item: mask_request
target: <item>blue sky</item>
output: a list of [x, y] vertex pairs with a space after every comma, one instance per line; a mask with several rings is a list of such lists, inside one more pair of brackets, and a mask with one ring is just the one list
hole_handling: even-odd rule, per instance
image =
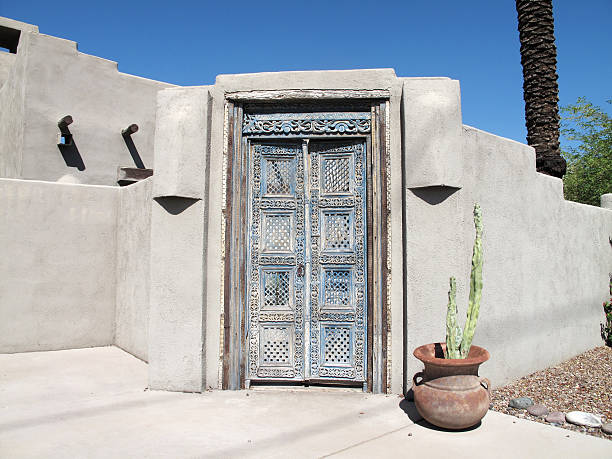
[[[514, 0], [366, 1], [189, 1], [158, 2], [130, 1], [61, 2], [0, 0], [0, 15], [38, 25], [40, 32], [76, 41], [80, 51], [119, 62], [119, 71], [182, 85], [212, 84], [217, 74], [271, 71], [369, 68], [394, 68], [398, 76], [447, 76], [461, 81], [463, 123], [525, 143], [524, 113], [519, 44]], [[558, 54], [558, 68], [561, 106], [572, 103], [581, 95], [598, 105], [609, 107], [604, 101], [612, 98], [612, 0], [553, 0]]]

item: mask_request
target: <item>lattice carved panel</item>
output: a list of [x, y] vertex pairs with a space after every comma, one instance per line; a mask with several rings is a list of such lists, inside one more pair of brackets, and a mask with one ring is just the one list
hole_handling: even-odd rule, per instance
[[266, 158], [264, 163], [265, 177], [264, 186], [265, 194], [272, 195], [283, 195], [292, 194], [295, 180], [294, 166], [295, 160], [289, 159]]
[[324, 337], [323, 356], [324, 366], [349, 366], [352, 362], [352, 343], [351, 328], [349, 327], [329, 326], [331, 327], [324, 327]]
[[326, 193], [346, 193], [350, 191], [350, 177], [351, 171], [350, 158], [346, 157], [339, 158], [327, 159], [322, 161], [322, 181], [323, 191]]
[[351, 270], [347, 269], [330, 269], [324, 271], [324, 303], [323, 307], [328, 308], [345, 308], [351, 306], [351, 291], [352, 277]]
[[352, 220], [350, 212], [336, 212], [332, 213], [324, 213], [324, 250], [343, 251], [348, 251], [352, 250]]
[[262, 310], [277, 309], [275, 310], [289, 309], [291, 305], [290, 272], [288, 271], [263, 271], [263, 279], [264, 301], [263, 300]]
[[292, 334], [289, 326], [263, 326], [261, 333], [261, 350], [260, 354], [261, 362], [261, 366], [292, 366]]
[[264, 213], [264, 226], [265, 230], [264, 245], [264, 252], [289, 252], [292, 248], [292, 217], [288, 214], [268, 214]]

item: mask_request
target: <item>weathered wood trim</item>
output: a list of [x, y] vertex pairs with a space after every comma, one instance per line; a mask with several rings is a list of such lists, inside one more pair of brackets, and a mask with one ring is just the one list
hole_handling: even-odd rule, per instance
[[242, 116], [242, 108], [238, 105], [228, 102], [228, 151], [226, 181], [226, 217], [225, 240], [224, 281], [224, 327], [222, 388], [236, 390], [244, 387], [244, 324], [242, 311], [245, 293], [246, 251], [244, 242], [246, 229], [242, 223], [246, 214], [246, 157], [248, 153], [245, 148], [241, 148], [242, 140], [239, 127]]
[[377, 175], [380, 179], [380, 218], [381, 224], [379, 228], [380, 234], [380, 247], [381, 263], [379, 275], [380, 275], [381, 295], [380, 299], [381, 307], [382, 331], [381, 367], [382, 374], [381, 391], [386, 393], [388, 388], [388, 331], [389, 325], [388, 284], [389, 270], [388, 263], [389, 259], [388, 246], [389, 214], [388, 199], [388, 177], [387, 162], [388, 148], [387, 141], [388, 137], [387, 124], [387, 103], [383, 101], [380, 105], [380, 114], [378, 134], [379, 136], [379, 151], [380, 157]]
[[328, 90], [274, 90], [229, 92], [225, 94], [226, 99], [233, 101], [259, 101], [263, 100], [272, 101], [302, 100], [309, 99], [388, 99], [390, 96], [390, 91], [386, 90], [337, 90], [332, 89]]
[[[373, 269], [373, 222], [372, 175], [373, 171], [372, 164], [372, 156], [374, 145], [371, 138], [368, 138], [367, 143], [366, 173], [367, 187], [366, 191], [367, 197], [367, 234], [366, 238], [367, 248], [367, 392], [373, 392], [373, 369], [374, 365], [373, 354], [373, 342], [374, 320], [373, 309], [374, 299], [373, 280], [374, 276]], [[375, 119], [372, 119], [374, 129]]]
[[[245, 388], [246, 362], [247, 350], [245, 333], [246, 327], [245, 321], [246, 319], [243, 311], [246, 307], [247, 302], [247, 271], [246, 267], [247, 261], [247, 244], [244, 243], [247, 239], [248, 226], [243, 223], [247, 221], [247, 198], [248, 194], [247, 190], [248, 180], [248, 148], [243, 144], [242, 137], [242, 131], [240, 127], [241, 122], [236, 124], [235, 135], [235, 144], [239, 150], [240, 158], [240, 170], [239, 197], [240, 201], [239, 218], [239, 232], [236, 243], [238, 244], [239, 252], [239, 259], [237, 288], [240, 293], [236, 305], [236, 310], [234, 315], [235, 321], [235, 339], [237, 340], [235, 350], [238, 355], [237, 359], [238, 383], [240, 388]], [[242, 120], [242, 107], [238, 105], [236, 111], [236, 120]]]
[[227, 109], [229, 114], [227, 120], [228, 138], [226, 180], [225, 224], [225, 234], [224, 267], [223, 290], [224, 294], [223, 323], [223, 360], [222, 383], [222, 389], [229, 389], [230, 373], [230, 327], [231, 321], [230, 316], [231, 284], [228, 280], [231, 275], [231, 267], [230, 263], [232, 252], [231, 242], [233, 194], [232, 193], [234, 154], [234, 141], [233, 137], [234, 127], [234, 104], [229, 101]]
[[387, 144], [386, 101], [373, 103], [372, 108], [372, 141], [368, 161], [368, 248], [369, 252], [368, 257], [368, 322], [368, 344], [369, 358], [368, 389], [375, 393], [387, 393], [388, 357], [387, 353], [388, 335], [388, 232], [389, 217], [387, 198]]

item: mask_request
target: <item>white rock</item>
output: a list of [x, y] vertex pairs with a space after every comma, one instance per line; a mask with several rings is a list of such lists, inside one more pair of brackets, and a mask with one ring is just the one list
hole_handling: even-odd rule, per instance
[[573, 424], [581, 426], [594, 427], [602, 427], [602, 422], [601, 417], [589, 413], [578, 411], [573, 411], [566, 414], [566, 421]]

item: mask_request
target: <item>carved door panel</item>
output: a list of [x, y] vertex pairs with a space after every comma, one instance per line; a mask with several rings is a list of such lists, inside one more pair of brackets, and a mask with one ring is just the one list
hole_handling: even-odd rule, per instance
[[253, 379], [304, 379], [304, 254], [305, 250], [304, 221], [304, 167], [302, 149], [300, 142], [287, 142], [283, 143], [253, 143], [250, 147], [250, 222], [248, 320], [248, 378]]
[[327, 141], [315, 140], [255, 141], [249, 142], [249, 217], [247, 337], [248, 355], [247, 380], [344, 380], [360, 382], [365, 380], [366, 319], [365, 244], [365, 142], [361, 140]]
[[311, 141], [309, 146], [310, 158], [310, 258], [311, 263], [310, 276], [310, 377], [314, 379], [335, 379], [365, 381], [366, 318], [365, 245], [365, 170], [364, 166], [365, 146], [364, 141]]

